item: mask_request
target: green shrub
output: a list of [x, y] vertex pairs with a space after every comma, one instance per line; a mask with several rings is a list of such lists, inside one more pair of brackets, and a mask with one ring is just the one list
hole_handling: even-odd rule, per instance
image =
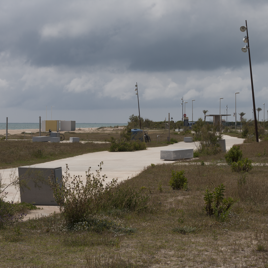
[[147, 209], [147, 206], [149, 198], [148, 192], [146, 188], [142, 188], [139, 190], [137, 190], [132, 187], [128, 187], [123, 185], [124, 184], [120, 184], [115, 187], [114, 188], [104, 192], [100, 197], [100, 198], [97, 210], [104, 210], [117, 209], [131, 211], [135, 211], [139, 212]]
[[247, 158], [244, 159], [237, 162], [233, 162], [231, 166], [233, 172], [248, 172], [253, 168], [252, 165], [252, 161]]
[[18, 222], [21, 221], [26, 214], [26, 210], [16, 204], [14, 204], [11, 202], [6, 202], [2, 199], [0, 197], [0, 229], [4, 227], [5, 226], [13, 224]]
[[169, 183], [173, 190], [182, 189], [188, 190], [187, 189], [188, 185], [188, 181], [186, 177], [184, 175], [184, 170], [180, 171], [177, 172], [173, 171], [172, 170], [172, 175], [171, 179]]
[[197, 151], [195, 151], [193, 155], [195, 157], [199, 157], [200, 155], [201, 154]]
[[218, 218], [223, 221], [226, 219], [229, 214], [230, 209], [232, 205], [233, 205], [235, 201], [231, 198], [224, 198], [224, 194], [225, 188], [223, 184], [222, 184], [217, 187], [211, 192], [207, 189], [204, 197], [205, 205], [205, 210], [208, 216], [214, 216]]
[[88, 221], [93, 215], [102, 210], [117, 209], [123, 209], [135, 211], [146, 210], [149, 197], [147, 193], [144, 189], [140, 189], [140, 192], [134, 189], [117, 183], [117, 180], [113, 179], [110, 183], [106, 183], [104, 179], [107, 179], [106, 175], [101, 176], [100, 171], [101, 173], [103, 162], [101, 162], [97, 171], [96, 169], [96, 174], [90, 172], [90, 167], [86, 175], [86, 181], [84, 184], [80, 176], [76, 176], [70, 177], [68, 165], [66, 167], [66, 171], [61, 184], [51, 178], [50, 182], [57, 204], [58, 204], [63, 215], [68, 228], [72, 230], [77, 223]]
[[208, 155], [213, 155], [217, 154], [222, 151], [221, 150], [220, 145], [219, 147], [218, 141], [221, 140], [221, 134], [218, 132], [216, 127], [213, 127], [209, 124], [205, 124], [207, 125], [203, 125], [200, 131], [200, 140], [199, 151], [201, 154]]
[[137, 141], [128, 141], [124, 139], [122, 139], [118, 141], [116, 140], [112, 137], [110, 140], [111, 144], [110, 148], [110, 152], [130, 151], [143, 150], [147, 149], [146, 148], [146, 146], [145, 142]]
[[95, 213], [101, 195], [108, 191], [112, 190], [117, 185], [117, 181], [113, 179], [110, 183], [105, 184], [106, 175], [101, 176], [100, 173], [102, 169], [102, 162], [101, 162], [97, 171], [96, 169], [96, 174], [90, 172], [90, 167], [86, 173], [86, 183], [84, 184], [80, 176], [76, 176], [70, 177], [68, 165], [66, 165], [66, 171], [62, 178], [62, 184], [52, 178], [51, 177], [50, 184], [53, 190], [54, 196], [57, 203], [58, 204], [68, 226], [68, 227], [72, 228], [76, 223], [85, 221], [88, 216]]
[[240, 146], [238, 146], [234, 145], [225, 155], [226, 162], [230, 165], [234, 162], [237, 162], [242, 159], [242, 151], [240, 150]]

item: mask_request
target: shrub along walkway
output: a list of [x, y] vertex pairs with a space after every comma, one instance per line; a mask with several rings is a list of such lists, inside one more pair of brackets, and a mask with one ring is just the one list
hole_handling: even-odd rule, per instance
[[[32, 165], [31, 167], [50, 168], [62, 167], [63, 174], [68, 163], [69, 168], [69, 172], [71, 176], [76, 175], [80, 175], [85, 179], [85, 173], [90, 166], [93, 173], [98, 169], [99, 162], [103, 161], [103, 165], [102, 174], [107, 174], [107, 182], [112, 180], [114, 178], [118, 178], [118, 181], [122, 181], [137, 175], [146, 167], [152, 164], [174, 163], [176, 161], [165, 161], [160, 159], [160, 151], [166, 149], [167, 149], [167, 145], [162, 147], [158, 147], [148, 148], [147, 150], [131, 152], [109, 152], [105, 151], [86, 154], [69, 158], [62, 159], [44, 163]], [[0, 170], [0, 177], [5, 184], [9, 183], [10, 179], [18, 176], [18, 168], [8, 169]], [[197, 149], [199, 145], [199, 142], [188, 143], [180, 142], [168, 146], [168, 149]], [[20, 202], [20, 192], [14, 187], [9, 187], [7, 190], [8, 194], [6, 200], [9, 201]], [[226, 141], [226, 149], [228, 150], [235, 144], [239, 144], [243, 143], [244, 139], [223, 135], [223, 137]], [[41, 215], [48, 215], [54, 211], [58, 211], [58, 207], [43, 207], [42, 211], [32, 212]]]

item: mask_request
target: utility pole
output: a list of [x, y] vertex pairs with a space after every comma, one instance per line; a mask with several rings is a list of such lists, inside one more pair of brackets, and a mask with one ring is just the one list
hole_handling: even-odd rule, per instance
[[141, 125], [140, 110], [139, 98], [138, 89], [138, 85], [136, 82], [135, 89], [137, 97], [138, 104], [139, 118], [140, 128], [141, 130]]
[[182, 109], [182, 123], [184, 118], [183, 109], [183, 105], [184, 101], [183, 100], [183, 96], [181, 99], [182, 103], [181, 101]]
[[226, 105], [226, 125], [228, 121], [228, 105]]

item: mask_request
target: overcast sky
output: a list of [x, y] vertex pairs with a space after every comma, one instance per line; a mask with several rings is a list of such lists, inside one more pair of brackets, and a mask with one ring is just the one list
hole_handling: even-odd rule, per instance
[[221, 101], [222, 113], [226, 113], [226, 104], [231, 115], [227, 120], [234, 120], [235, 92], [240, 92], [237, 96], [237, 113], [245, 112], [248, 119], [252, 118], [252, 99], [248, 55], [240, 50], [245, 45], [242, 41], [244, 34], [239, 29], [247, 19], [249, 32], [255, 92], [256, 106], [263, 109], [260, 114], [260, 121], [263, 117], [264, 103], [267, 117], [268, 103], [268, 34], [268, 0], [136, 0], [75, 0], [26, 0], [14, 1], [0, 0], [0, 122], [4, 122], [7, 115], [10, 122], [38, 122], [38, 117], [51, 119], [51, 109], [53, 119], [66, 120], [75, 120], [79, 122], [96, 122], [119, 123], [127, 122], [131, 114], [138, 114], [137, 101], [134, 89], [137, 81], [139, 88], [141, 117], [159, 121], [167, 118], [169, 112], [176, 121], [182, 118], [181, 97], [186, 101], [186, 114], [192, 119], [192, 102], [194, 109], [194, 121], [203, 116], [204, 108], [211, 113], [219, 113], [219, 98], [225, 98]]

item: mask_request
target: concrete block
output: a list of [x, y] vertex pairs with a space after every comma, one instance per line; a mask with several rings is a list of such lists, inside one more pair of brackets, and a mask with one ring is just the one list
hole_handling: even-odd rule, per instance
[[60, 133], [58, 132], [51, 132], [50, 135], [50, 137], [60, 137]]
[[60, 142], [60, 137], [50, 137], [50, 142]]
[[73, 143], [75, 142], [79, 142], [79, 137], [70, 137], [69, 141]]
[[226, 152], [226, 143], [224, 138], [223, 140], [219, 140], [218, 143], [220, 146], [222, 152]]
[[184, 142], [193, 142], [193, 138], [191, 137], [184, 137]]
[[160, 159], [175, 161], [174, 160], [184, 159], [193, 158], [193, 149], [172, 149], [168, 150], [161, 150], [160, 153]]
[[35, 136], [37, 137], [33, 137], [32, 140], [34, 142], [46, 142], [50, 141], [50, 137], [48, 136]]
[[57, 204], [53, 195], [53, 192], [49, 184], [49, 180], [50, 176], [53, 181], [62, 184], [62, 167], [54, 168], [45, 168], [23, 167], [19, 167], [18, 170], [19, 176], [20, 188], [21, 202], [25, 202], [37, 205], [57, 205]]

